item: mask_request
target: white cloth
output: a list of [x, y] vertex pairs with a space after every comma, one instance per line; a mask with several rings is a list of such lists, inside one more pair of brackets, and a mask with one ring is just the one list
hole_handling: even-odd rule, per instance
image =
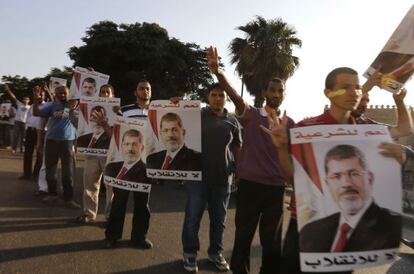
[[25, 105], [19, 101], [17, 101], [16, 104], [17, 106], [15, 120], [18, 121], [25, 123], [26, 123], [27, 116], [30, 106], [31, 105]]

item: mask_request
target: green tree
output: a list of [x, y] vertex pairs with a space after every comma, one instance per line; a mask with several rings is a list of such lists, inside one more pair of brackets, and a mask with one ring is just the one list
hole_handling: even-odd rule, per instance
[[167, 30], [154, 23], [117, 24], [109, 21], [104, 21], [93, 25], [86, 31], [86, 36], [81, 39], [85, 44], [79, 47], [72, 47], [68, 52], [71, 59], [74, 60], [75, 66], [92, 67], [97, 71], [110, 75], [110, 82], [115, 88], [117, 96], [125, 103], [133, 101], [134, 97], [132, 92], [135, 88], [138, 80], [145, 78], [152, 83], [153, 99], [165, 99], [174, 96], [187, 96], [192, 98], [197, 97], [204, 92], [207, 86], [213, 82], [213, 78], [209, 72], [206, 57], [206, 49], [202, 49], [195, 43], [184, 43], [174, 38], [169, 37]]
[[256, 16], [256, 18], [243, 26], [236, 28], [244, 32], [244, 38], [234, 38], [231, 42], [229, 47], [231, 54], [231, 63], [236, 65], [236, 70], [245, 84], [247, 89], [251, 95], [255, 97], [255, 106], [261, 107], [264, 100], [261, 93], [265, 86], [272, 77], [279, 77], [285, 80], [291, 76], [299, 65], [299, 57], [293, 56], [292, 47], [301, 47], [302, 43], [300, 39], [296, 37], [296, 31], [290, 26], [279, 18], [272, 20], [267, 20], [260, 16]]
[[[1, 81], [8, 84], [10, 88], [14, 93], [17, 98], [17, 99], [21, 100], [23, 96], [27, 96], [31, 97], [31, 84], [29, 79], [25, 77], [23, 77], [19, 75], [11, 76], [12, 75], [8, 75], [6, 76], [2, 76]], [[2, 85], [2, 91], [3, 93], [1, 97], [2, 100], [9, 99], [10, 99], [6, 92], [5, 94], [4, 88]]]

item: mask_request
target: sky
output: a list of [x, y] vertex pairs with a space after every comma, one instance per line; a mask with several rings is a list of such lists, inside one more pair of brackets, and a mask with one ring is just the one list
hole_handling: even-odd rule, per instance
[[[259, 0], [255, 1], [239, 0], [211, 0], [207, 1], [191, 0], [164, 1], [160, 0], [73, 0], [69, 1], [37, 0], [18, 0], [12, 1], [0, 0], [0, 8], [2, 15], [0, 19], [0, 75], [19, 75], [31, 78], [44, 76], [54, 67], [72, 66], [73, 62], [69, 59], [67, 52], [71, 46], [82, 46], [81, 40], [89, 26], [100, 21], [109, 20], [118, 24], [122, 23], [149, 22], [157, 23], [168, 31], [170, 36], [185, 42], [193, 42], [205, 47], [212, 45], [216, 47], [225, 65], [226, 74], [237, 90], [241, 91], [241, 82], [230, 63], [228, 47], [230, 41], [236, 37], [243, 37], [243, 33], [235, 28], [249, 22], [257, 15], [270, 19], [280, 18], [296, 29], [298, 38], [302, 39], [303, 47], [294, 49], [294, 54], [300, 58], [300, 65], [296, 72], [286, 83], [287, 92], [282, 108], [287, 110], [288, 115], [298, 121], [305, 117], [318, 115], [329, 102], [323, 94], [324, 82], [327, 73], [336, 67], [347, 66], [354, 68], [362, 75], [378, 54], [413, 3], [409, 0], [386, 1], [382, 0]], [[371, 93], [371, 104], [376, 105], [393, 105], [392, 94], [374, 87]], [[414, 105], [414, 80], [407, 84], [408, 93], [406, 97], [406, 104]], [[245, 94], [245, 100], [251, 103], [253, 99]], [[360, 75], [361, 84], [366, 80]]]

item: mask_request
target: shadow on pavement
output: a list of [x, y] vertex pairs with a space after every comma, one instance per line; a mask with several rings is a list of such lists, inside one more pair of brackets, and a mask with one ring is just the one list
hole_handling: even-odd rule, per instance
[[[164, 273], [175, 274], [190, 273], [183, 269], [182, 260], [178, 260], [172, 262], [161, 264], [139, 269], [127, 271], [119, 272], [115, 272], [113, 273], [120, 274], [155, 274]], [[210, 273], [224, 273], [217, 269], [206, 259], [202, 259], [197, 261], [199, 272], [207, 271]]]
[[[43, 256], [52, 255], [63, 253], [67, 253], [83, 251], [91, 251], [103, 248], [103, 244], [101, 240], [95, 241], [87, 241], [68, 243], [66, 244], [50, 245], [31, 247], [24, 248], [8, 249], [4, 251], [0, 251], [0, 263], [11, 261], [20, 260], [30, 258]], [[129, 241], [119, 241], [118, 247], [127, 247]]]

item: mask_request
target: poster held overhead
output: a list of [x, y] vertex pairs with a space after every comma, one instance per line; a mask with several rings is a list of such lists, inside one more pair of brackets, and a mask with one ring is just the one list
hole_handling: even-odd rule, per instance
[[70, 97], [74, 99], [79, 99], [84, 96], [85, 97], [97, 97], [99, 96], [98, 92], [101, 86], [108, 83], [109, 79], [109, 75], [90, 70], [80, 67], [75, 67], [70, 87]]
[[381, 84], [381, 88], [394, 93], [399, 91], [411, 77], [414, 72], [414, 6], [412, 6], [374, 61], [363, 75], [368, 79], [377, 69], [382, 75]]

